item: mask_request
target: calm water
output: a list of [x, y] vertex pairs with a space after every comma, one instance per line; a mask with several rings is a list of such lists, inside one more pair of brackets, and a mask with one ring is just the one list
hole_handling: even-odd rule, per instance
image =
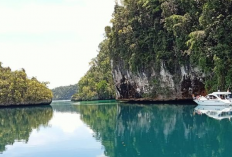
[[205, 115], [194, 114], [194, 109], [197, 105], [155, 105], [149, 106], [145, 105], [125, 104], [119, 104], [115, 102], [95, 102], [75, 103], [62, 101], [64, 102], [53, 102], [51, 106], [45, 107], [4, 108], [0, 108], [0, 156], [13, 157], [39, 157], [43, 156], [66, 157], [144, 157], [207, 157], [211, 156], [220, 157], [224, 157], [231, 156], [232, 144], [232, 122], [228, 118], [220, 121], [209, 117]]

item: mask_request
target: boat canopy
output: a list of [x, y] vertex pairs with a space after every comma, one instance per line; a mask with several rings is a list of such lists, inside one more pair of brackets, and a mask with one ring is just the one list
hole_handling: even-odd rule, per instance
[[230, 92], [214, 92], [211, 94], [216, 95], [228, 95], [232, 93]]

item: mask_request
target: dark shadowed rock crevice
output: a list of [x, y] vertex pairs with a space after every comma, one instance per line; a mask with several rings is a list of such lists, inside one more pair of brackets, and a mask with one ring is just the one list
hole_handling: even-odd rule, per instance
[[152, 66], [151, 69], [147, 69], [147, 71], [152, 71], [152, 73], [140, 71], [134, 72], [130, 71], [129, 68], [125, 68], [123, 60], [116, 63], [115, 65], [113, 60], [111, 63], [112, 67], [112, 71], [116, 89], [116, 99], [120, 100], [131, 101], [173, 101], [192, 100], [192, 95], [206, 95], [205, 86], [203, 82], [204, 80], [204, 74], [200, 72], [198, 68], [187, 68], [182, 65], [176, 68], [176, 72], [171, 74], [167, 68], [166, 68], [164, 63], [160, 65], [159, 71], [154, 71]]

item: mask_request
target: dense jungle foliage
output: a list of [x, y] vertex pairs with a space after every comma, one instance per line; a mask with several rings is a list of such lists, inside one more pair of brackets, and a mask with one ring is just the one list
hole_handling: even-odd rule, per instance
[[110, 57], [114, 60], [114, 64], [117, 64], [117, 61], [123, 59], [129, 69], [135, 72], [140, 71], [145, 71], [153, 68], [158, 72], [162, 61], [170, 73], [174, 74], [181, 65], [199, 67], [206, 77], [204, 82], [208, 91], [214, 91], [218, 89], [224, 90], [231, 86], [232, 80], [232, 33], [232, 0], [144, 0], [123, 0], [120, 4], [116, 3], [112, 21], [112, 27], [107, 27], [107, 36], [109, 40]]
[[[112, 26], [105, 27], [106, 39], [103, 43], [107, 51], [104, 55], [109, 55], [114, 64], [118, 64], [122, 61], [124, 61], [126, 68], [134, 72], [141, 72], [152, 73], [153, 68], [156, 72], [160, 71], [161, 64], [172, 74], [177, 73], [181, 66], [185, 66], [188, 70], [191, 67], [198, 67], [205, 76], [204, 84], [208, 92], [219, 90], [224, 90], [230, 88], [232, 84], [232, 33], [232, 0], [141, 0], [121, 0], [120, 3], [116, 2], [111, 22]], [[82, 86], [80, 90], [83, 96], [79, 95], [80, 98], [88, 99], [93, 97], [98, 98], [98, 87], [102, 84], [112, 85], [113, 81], [105, 82], [101, 79], [96, 79], [93, 76], [95, 72], [93, 66], [79, 83]], [[89, 83], [87, 78], [91, 78]], [[108, 63], [108, 56], [106, 57]]]
[[71, 100], [72, 95], [73, 95], [77, 92], [78, 88], [76, 83], [75, 85], [63, 86], [52, 89], [53, 96], [53, 100]]
[[2, 67], [1, 61], [0, 63], [0, 105], [8, 105], [25, 104], [34, 103], [44, 101], [48, 101], [52, 99], [52, 92], [47, 87], [47, 82], [40, 82], [35, 78], [29, 79], [26, 74], [24, 69], [20, 70], [13, 71], [8, 67]]
[[115, 97], [115, 93], [113, 83], [114, 85], [113, 80], [111, 72], [110, 61], [109, 57], [108, 40], [104, 40], [99, 46], [99, 53], [96, 58], [92, 59], [90, 63], [90, 68], [83, 78], [82, 77], [78, 83], [78, 93], [74, 94], [72, 98], [73, 101], [90, 100], [99, 100], [112, 99]]

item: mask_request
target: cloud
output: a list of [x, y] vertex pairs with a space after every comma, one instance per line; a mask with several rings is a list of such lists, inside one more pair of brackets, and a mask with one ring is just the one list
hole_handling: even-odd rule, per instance
[[36, 4], [32, 3], [26, 4], [16, 9], [11, 7], [7, 7], [1, 6], [0, 9], [0, 17], [1, 21], [0, 29], [0, 33], [11, 32], [20, 32], [35, 33], [37, 34], [45, 32], [51, 32], [49, 31], [55, 32], [59, 31], [64, 32], [74, 32], [82, 34], [88, 34], [90, 32], [94, 32], [99, 28], [103, 30], [105, 25], [110, 22], [110, 17], [112, 12], [112, 8], [107, 9], [109, 5], [113, 6], [111, 1], [110, 3], [105, 0], [101, 0], [96, 2], [88, 0], [85, 6], [79, 5], [75, 5], [71, 6], [67, 5], [47, 4]]
[[40, 33], [54, 31], [52, 32], [63, 31], [69, 31], [78, 32], [78, 27], [82, 17], [81, 18], [80, 14], [83, 10], [84, 9], [77, 6], [71, 6], [49, 5], [43, 5], [27, 4], [20, 8], [16, 9], [1, 7], [0, 8], [0, 19], [5, 22], [3, 22], [0, 26], [0, 33], [13, 32], [21, 32], [34, 33], [38, 34]]
[[0, 28], [0, 56], [4, 66], [10, 66], [13, 70], [23, 68], [25, 69], [30, 77], [34, 76], [43, 81], [51, 81], [50, 88], [77, 83], [80, 78], [86, 73], [89, 67], [88, 64], [97, 54], [98, 45], [104, 38], [104, 27], [109, 24], [113, 10], [114, 0], [100, 0], [96, 1], [90, 0], [24, 0], [20, 1], [12, 0], [13, 1], [4, 0], [0, 2], [0, 19], [1, 23]]

